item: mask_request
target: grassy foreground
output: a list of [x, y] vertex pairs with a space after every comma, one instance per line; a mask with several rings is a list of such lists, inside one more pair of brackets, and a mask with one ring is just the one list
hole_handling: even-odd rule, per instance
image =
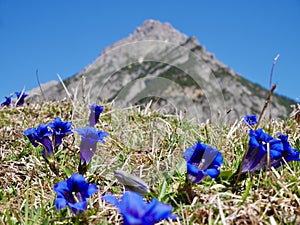
[[[165, 115], [147, 108], [133, 107], [125, 109], [118, 109], [110, 104], [104, 104], [105, 110], [101, 115], [99, 124], [95, 127], [109, 133], [106, 143], [97, 145], [98, 150], [92, 161], [89, 172], [85, 176], [88, 181], [97, 185], [99, 191], [89, 199], [89, 206], [79, 224], [122, 224], [122, 218], [115, 208], [105, 203], [101, 197], [104, 193], [113, 193], [120, 196], [124, 189], [122, 185], [118, 183], [113, 174], [114, 170], [121, 169], [141, 177], [149, 186], [151, 191], [146, 198], [151, 199], [157, 197], [160, 201], [173, 205], [173, 212], [179, 216], [177, 221], [163, 221], [159, 224], [300, 224], [300, 162], [292, 162], [277, 170], [272, 170], [251, 175], [247, 175], [238, 185], [236, 190], [232, 190], [232, 183], [227, 179], [229, 175], [235, 172], [248, 146], [248, 126], [238, 121], [225, 124], [198, 123], [183, 117], [172, 115]], [[57, 212], [54, 205], [55, 195], [53, 188], [56, 183], [65, 179], [77, 171], [79, 160], [79, 153], [80, 136], [75, 132], [63, 140], [63, 152], [59, 152], [59, 166], [61, 173], [57, 176], [49, 170], [41, 154], [42, 149], [33, 147], [23, 134], [24, 130], [30, 127], [36, 127], [40, 124], [49, 123], [56, 117], [73, 123], [72, 128], [86, 126], [89, 113], [88, 104], [82, 102], [75, 105], [66, 101], [48, 102], [38, 105], [30, 104], [20, 107], [0, 108], [0, 224], [74, 224], [73, 215], [70, 210], [64, 210]], [[221, 151], [224, 159], [220, 177], [215, 180], [208, 178], [192, 187], [193, 191], [192, 195], [186, 195], [183, 185], [185, 180], [186, 164], [182, 155], [187, 148], [195, 144], [197, 140], [213, 146]], [[262, 121], [260, 127], [273, 136], [280, 132], [288, 135], [292, 147], [300, 149], [300, 127], [294, 119]]]

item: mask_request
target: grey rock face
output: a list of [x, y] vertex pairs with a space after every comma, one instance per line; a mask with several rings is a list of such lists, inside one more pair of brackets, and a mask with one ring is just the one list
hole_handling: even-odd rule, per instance
[[[96, 60], [74, 76], [63, 82], [75, 100], [84, 95], [92, 103], [101, 100], [114, 101], [117, 107], [121, 107], [141, 103], [151, 99], [156, 107], [164, 107], [173, 112], [184, 112], [190, 117], [202, 120], [210, 119], [214, 120], [228, 118], [237, 119], [247, 114], [258, 113], [261, 109], [268, 94], [267, 90], [244, 79], [215, 58], [213, 54], [209, 53], [199, 43], [195, 37], [189, 38], [175, 29], [168, 23], [162, 23], [152, 20], [147, 20], [142, 26], [137, 28], [132, 35], [117, 42], [104, 50]], [[283, 97], [274, 95], [272, 115], [286, 117], [289, 113], [289, 105], [294, 102]], [[59, 84], [44, 91], [49, 99], [65, 98], [66, 94], [61, 84]], [[84, 92], [82, 87], [83, 77], [85, 81]], [[230, 108], [232, 113], [225, 114]]]

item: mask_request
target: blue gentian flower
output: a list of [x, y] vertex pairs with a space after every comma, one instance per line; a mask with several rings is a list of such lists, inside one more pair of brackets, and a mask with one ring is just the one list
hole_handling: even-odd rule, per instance
[[243, 120], [243, 122], [249, 126], [253, 126], [253, 125], [257, 124], [257, 116], [253, 114], [254, 115], [246, 115]]
[[81, 140], [80, 149], [81, 163], [85, 163], [84, 162], [88, 164], [95, 153], [96, 149], [97, 142], [101, 142], [104, 143], [104, 142], [103, 138], [109, 135], [107, 134], [109, 133], [104, 132], [93, 127], [90, 127], [86, 126], [83, 128], [77, 128], [75, 129], [80, 135], [82, 139]]
[[87, 207], [87, 200], [90, 196], [98, 191], [98, 189], [95, 184], [89, 184], [81, 174], [73, 174], [70, 178], [65, 181], [58, 182], [54, 187], [54, 191], [56, 192], [57, 196], [55, 202], [55, 204], [56, 210], [60, 210], [66, 207], [66, 206], [70, 207], [75, 214], [76, 214], [80, 211], [84, 211]]
[[45, 148], [42, 153], [44, 157], [45, 158], [49, 158], [46, 156], [51, 155], [49, 156], [53, 155], [53, 147], [51, 139], [49, 137], [52, 133], [50, 129], [49, 131], [48, 124], [42, 124], [38, 126], [37, 129], [38, 142], [39, 142], [44, 145]]
[[166, 219], [170, 219], [172, 220], [177, 218], [177, 215], [172, 214], [172, 208], [170, 205], [158, 202], [157, 198], [153, 199], [152, 201], [148, 203], [144, 200], [142, 196], [134, 192], [129, 191], [125, 191], [120, 201], [118, 201], [116, 197], [112, 195], [104, 195], [103, 198], [105, 201], [117, 207], [119, 211], [123, 218], [123, 225], [152, 225], [162, 220]]
[[15, 93], [17, 97], [17, 101], [16, 105], [18, 106], [22, 106], [24, 103], [25, 98], [29, 95], [27, 94], [23, 91], [19, 92], [15, 92]]
[[65, 136], [73, 133], [71, 129], [72, 122], [64, 122], [59, 118], [55, 118], [53, 122], [49, 124], [49, 127], [52, 129], [55, 142], [55, 146], [57, 147], [58, 146], [62, 143], [62, 138], [65, 137]]
[[37, 134], [36, 128], [32, 127], [33, 128], [29, 128], [24, 131], [24, 135], [27, 136], [27, 137], [33, 146], [36, 147], [38, 146], [39, 138]]
[[288, 135], [279, 134], [278, 136], [281, 141], [283, 145], [283, 149], [284, 149], [282, 153], [282, 158], [279, 160], [272, 160], [271, 162], [271, 166], [274, 166], [272, 167], [277, 168], [285, 164], [285, 162], [296, 161], [300, 161], [300, 153], [298, 149], [294, 148], [291, 147], [289, 142], [288, 141]]
[[50, 129], [49, 131], [48, 124], [40, 124], [37, 129], [35, 128], [28, 128], [28, 129], [24, 131], [24, 135], [26, 135], [32, 144], [36, 147], [38, 146], [38, 143], [42, 144], [44, 147], [42, 154], [42, 156], [46, 159], [50, 156], [54, 155], [53, 154], [53, 147], [51, 139], [48, 137], [53, 134], [52, 133]]
[[5, 106], [9, 106], [11, 103], [11, 97], [4, 97], [7, 99], [5, 101], [1, 103], [1, 107]]
[[267, 150], [268, 146], [266, 145], [269, 145], [270, 151], [270, 159], [273, 160], [277, 160], [281, 158], [283, 150], [283, 146], [280, 140], [275, 139], [271, 136], [267, 134], [260, 128], [261, 129], [255, 130], [257, 131], [251, 130], [249, 132], [249, 136], [250, 136], [248, 149], [243, 166], [242, 173], [247, 172], [251, 172], [265, 168], [265, 167], [267, 163]]
[[104, 108], [103, 106], [100, 106], [96, 104], [93, 104], [89, 106], [90, 110], [89, 121], [90, 126], [94, 127], [97, 122], [98, 122], [100, 114], [103, 112]]
[[270, 154], [270, 166], [277, 168], [284, 164], [282, 157], [288, 162], [289, 161], [295, 160], [299, 161], [299, 152], [295, 149], [291, 148], [290, 144], [289, 144], [287, 135], [279, 135], [279, 139], [276, 139], [271, 136], [266, 134], [261, 128], [255, 131], [251, 129], [249, 133], [250, 136], [248, 150], [242, 169], [242, 173], [251, 172], [265, 168], [267, 164], [267, 150], [269, 144]]
[[212, 178], [216, 178], [219, 176], [220, 172], [219, 168], [223, 162], [222, 154], [216, 149], [201, 143], [202, 142], [197, 142], [197, 144], [187, 149], [184, 154], [183, 157], [187, 162], [187, 173], [188, 179], [192, 181], [193, 183], [197, 183], [204, 179], [206, 176], [210, 176]]

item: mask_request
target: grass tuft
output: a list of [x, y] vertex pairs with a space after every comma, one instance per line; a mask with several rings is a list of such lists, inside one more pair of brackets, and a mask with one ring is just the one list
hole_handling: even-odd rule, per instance
[[[58, 152], [59, 166], [62, 171], [59, 178], [50, 171], [41, 155], [42, 148], [34, 148], [24, 136], [23, 131], [27, 128], [50, 122], [56, 117], [60, 117], [63, 121], [71, 121], [74, 128], [86, 125], [89, 112], [88, 105], [82, 102], [74, 103], [66, 100], [57, 102], [45, 102], [41, 104], [30, 104], [20, 107], [5, 107], [0, 109], [0, 177], [0, 224], [107, 224], [119, 224], [123, 221], [115, 208], [105, 203], [100, 196], [106, 193], [113, 193], [120, 197], [124, 188], [113, 175], [114, 170], [121, 169], [141, 177], [149, 186], [151, 192], [144, 198], [151, 199], [156, 196], [160, 201], [173, 205], [173, 210], [180, 218], [176, 221], [163, 221], [166, 224], [300, 224], [300, 166], [299, 162], [292, 162], [280, 169], [257, 173], [241, 182], [237, 191], [233, 192], [229, 178], [238, 168], [248, 144], [248, 127], [239, 121], [226, 124], [199, 123], [176, 115], [166, 115], [150, 109], [137, 106], [119, 109], [111, 103], [104, 104], [105, 111], [100, 115], [100, 121], [95, 127], [109, 133], [105, 144], [98, 145], [97, 153], [92, 160], [90, 169], [86, 176], [88, 181], [96, 184], [99, 189], [98, 194], [92, 196], [84, 217], [75, 219], [68, 209], [56, 212], [54, 205], [55, 195], [53, 188], [56, 183], [66, 178], [76, 171], [79, 161], [79, 149], [80, 139], [78, 133], [68, 136], [63, 143], [63, 151]], [[186, 165], [182, 157], [184, 151], [198, 140], [216, 147], [222, 152], [224, 160], [220, 177], [214, 180], [208, 178], [191, 188], [184, 186], [185, 181]], [[270, 135], [274, 136], [279, 132], [288, 134], [292, 147], [300, 148], [300, 130], [298, 116], [293, 116], [286, 120], [279, 119], [260, 122], [260, 127], [270, 130]], [[293, 115], [299, 115], [297, 110]]]

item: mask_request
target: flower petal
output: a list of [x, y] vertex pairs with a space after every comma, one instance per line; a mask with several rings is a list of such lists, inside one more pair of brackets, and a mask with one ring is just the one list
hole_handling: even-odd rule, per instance
[[257, 124], [257, 116], [253, 114], [254, 115], [246, 115], [243, 120], [244, 123], [250, 126], [252, 126], [256, 124]]
[[119, 209], [121, 213], [125, 213], [125, 212], [137, 217], [143, 216], [145, 212], [147, 205], [142, 196], [134, 192], [129, 191], [125, 191], [124, 196], [123, 194]]
[[135, 225], [144, 224], [151, 225], [163, 219], [168, 219], [166, 218], [174, 219], [178, 217], [172, 214], [172, 207], [166, 204], [158, 202], [157, 198], [148, 203], [144, 200], [142, 196], [134, 192], [129, 191], [125, 191], [120, 202], [115, 197], [111, 195], [106, 195], [102, 198], [109, 203], [118, 207], [119, 211], [123, 218], [123, 224], [128, 225], [137, 224]]
[[220, 172], [218, 169], [211, 168], [213, 169], [208, 169], [205, 171], [207, 175], [211, 177], [212, 178], [217, 178], [219, 176]]
[[[199, 182], [203, 179], [208, 175], [207, 172], [208, 169], [213, 169], [213, 171], [218, 170], [218, 169], [221, 165], [223, 162], [222, 154], [216, 149], [210, 146], [203, 144], [200, 143], [202, 142], [197, 142], [197, 144], [191, 147], [186, 150], [183, 156], [186, 159], [187, 163], [187, 176], [191, 181], [195, 183]], [[218, 172], [209, 172], [211, 173], [213, 177], [211, 178], [216, 178], [216, 173], [218, 177], [220, 171]]]
[[70, 206], [74, 213], [77, 214], [78, 210], [83, 211], [87, 208], [87, 202], [85, 201], [79, 201], [81, 202], [72, 203], [68, 203], [68, 206]]
[[102, 199], [106, 201], [106, 202], [119, 208], [119, 202], [117, 198], [113, 195], [109, 194], [104, 194], [106, 195], [102, 196]]
[[24, 131], [24, 135], [27, 136], [27, 137], [33, 146], [37, 147], [38, 145], [37, 141], [38, 139], [37, 132], [36, 128], [32, 127], [33, 128], [29, 128]]
[[66, 205], [70, 207], [74, 213], [77, 213], [79, 209], [80, 210], [82, 211], [86, 209], [87, 205], [87, 203], [86, 199], [90, 197], [90, 195], [96, 192], [97, 191], [97, 187], [93, 184], [89, 184], [81, 174], [73, 174], [70, 178], [65, 181], [58, 182], [54, 187], [54, 191], [55, 191], [57, 195], [56, 200], [56, 208], [59, 209], [66, 206]]
[[98, 187], [94, 184], [89, 184], [87, 191], [87, 195], [90, 196], [98, 191]]
[[143, 220], [145, 223], [143, 224], [153, 224], [165, 219], [176, 219], [177, 217], [176, 215], [172, 214], [172, 207], [169, 205], [159, 202], [158, 202], [157, 198], [154, 198], [148, 205], [148, 209], [145, 215], [144, 216]]
[[190, 163], [187, 163], [187, 170], [188, 174], [194, 176], [198, 176], [199, 171], [198, 167], [197, 167]]
[[66, 202], [65, 198], [59, 197], [61, 198], [56, 198], [55, 202], [55, 206], [57, 211], [62, 209], [66, 207], [67, 205], [67, 200]]
[[194, 150], [194, 148], [192, 147], [189, 148], [188, 147], [183, 155], [183, 158], [187, 161], [189, 161], [193, 154]]
[[98, 132], [98, 141], [102, 143], [104, 143], [106, 142], [102, 139], [108, 136], [110, 135], [106, 132], [104, 132], [100, 130]]
[[104, 108], [103, 106], [100, 106], [96, 104], [93, 104], [89, 106], [90, 110], [90, 114], [89, 119], [90, 126], [96, 126], [94, 125], [98, 122], [100, 114], [103, 112]]

